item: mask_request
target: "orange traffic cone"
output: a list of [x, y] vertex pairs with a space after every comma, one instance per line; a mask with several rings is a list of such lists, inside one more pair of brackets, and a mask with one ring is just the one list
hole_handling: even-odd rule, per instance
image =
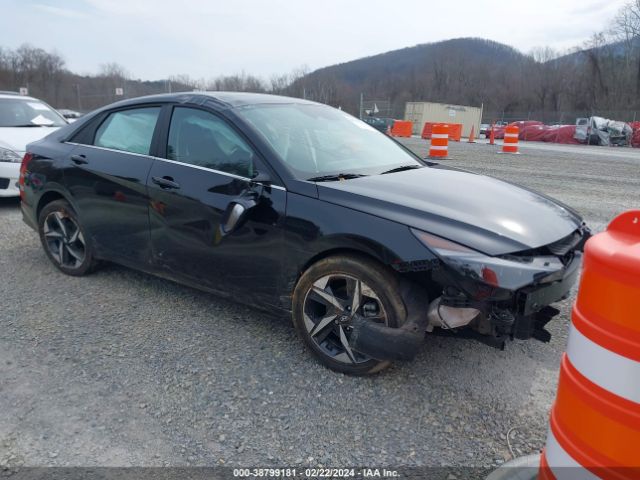
[[473, 125], [472, 128], [468, 141], [468, 143], [476, 143], [475, 140], [475, 125]]
[[556, 399], [551, 411], [547, 441], [539, 461], [539, 469], [536, 473], [534, 457], [524, 457], [504, 465], [489, 476], [486, 480], [558, 480], [575, 479], [636, 480], [640, 478], [640, 325], [637, 314], [637, 299], [640, 295], [640, 210], [625, 212], [612, 221], [605, 232], [597, 234], [586, 243], [579, 291], [573, 309], [567, 349], [562, 358]]
[[495, 143], [495, 123], [491, 125], [490, 140], [490, 145], [494, 145]]

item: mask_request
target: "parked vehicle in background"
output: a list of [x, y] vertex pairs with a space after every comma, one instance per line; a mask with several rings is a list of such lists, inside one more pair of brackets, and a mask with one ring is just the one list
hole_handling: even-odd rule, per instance
[[386, 118], [374, 117], [365, 116], [362, 120], [377, 130], [385, 133], [393, 127], [394, 120], [390, 118]]
[[479, 135], [484, 135], [487, 137], [488, 137], [490, 133], [491, 125], [489, 124], [480, 124], [479, 129]]
[[574, 138], [582, 143], [590, 145], [613, 146], [625, 146], [629, 145], [633, 132], [632, 128], [625, 122], [616, 121], [594, 116], [589, 118], [578, 118], [576, 121], [576, 130]]
[[47, 135], [62, 126], [67, 125], [67, 121], [57, 112], [47, 104], [35, 98], [27, 96], [22, 96], [16, 93], [2, 92], [0, 96], [0, 197], [19, 196], [19, 189], [15, 186], [19, 176], [20, 164], [26, 149], [26, 145]]
[[58, 112], [70, 123], [71, 123], [79, 118], [83, 115], [83, 113], [68, 109], [58, 109]]
[[504, 132], [509, 123], [505, 121], [497, 121], [492, 125], [490, 125], [486, 131], [485, 136], [488, 138], [491, 134], [492, 130], [493, 130], [495, 138], [498, 139], [504, 138]]
[[471, 335], [500, 349], [509, 338], [550, 340], [544, 326], [560, 311], [548, 305], [567, 297], [579, 273], [581, 250], [590, 232], [576, 211], [544, 195], [489, 177], [426, 162], [390, 138], [345, 112], [301, 99], [246, 93], [217, 92], [157, 95], [122, 101], [93, 113], [28, 147], [20, 171], [23, 220], [38, 232], [47, 257], [61, 271], [72, 276], [86, 275], [106, 259], [215, 293], [222, 293], [247, 305], [290, 315], [300, 337], [322, 364], [341, 372], [358, 375], [378, 372], [394, 360], [411, 360], [424, 343], [425, 333], [437, 330]]

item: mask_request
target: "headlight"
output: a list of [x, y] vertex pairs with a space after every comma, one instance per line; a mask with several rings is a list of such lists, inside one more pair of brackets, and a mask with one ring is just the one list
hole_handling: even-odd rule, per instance
[[19, 163], [21, 162], [22, 158], [19, 154], [10, 149], [0, 147], [0, 162], [4, 162]]
[[563, 271], [564, 265], [556, 256], [544, 256], [530, 257], [530, 261], [524, 262], [498, 257], [492, 257], [467, 247], [422, 231], [411, 229], [412, 233], [427, 247], [435, 253], [447, 265], [466, 278], [485, 283], [492, 286], [512, 290], [516, 290], [528, 285], [555, 280], [554, 272]]
[[474, 250], [449, 240], [430, 234], [426, 232], [414, 229], [411, 229], [412, 233], [425, 245], [441, 255], [446, 255], [450, 252], [461, 253], [479, 253]]

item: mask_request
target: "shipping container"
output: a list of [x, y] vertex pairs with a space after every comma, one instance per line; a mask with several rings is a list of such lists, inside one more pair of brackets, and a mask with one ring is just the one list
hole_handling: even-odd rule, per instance
[[425, 122], [452, 123], [462, 124], [462, 137], [469, 137], [472, 127], [475, 127], [475, 135], [478, 136], [482, 115], [483, 108], [459, 105], [424, 102], [407, 102], [405, 109], [405, 120], [413, 122], [413, 131], [414, 135], [421, 135]]

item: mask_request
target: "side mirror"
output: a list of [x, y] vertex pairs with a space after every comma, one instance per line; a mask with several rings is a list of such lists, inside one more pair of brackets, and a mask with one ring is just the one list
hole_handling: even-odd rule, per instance
[[246, 212], [246, 208], [242, 204], [238, 203], [231, 203], [228, 209], [228, 215], [226, 221], [221, 224], [222, 228], [224, 234], [228, 234], [234, 229]]
[[232, 201], [227, 207], [222, 218], [219, 229], [219, 234], [221, 237], [229, 234], [237, 228], [243, 221], [250, 209], [251, 209], [257, 205], [257, 201], [251, 198], [242, 198]]
[[[241, 225], [249, 211], [257, 205], [262, 194], [266, 187], [268, 188], [272, 180], [270, 176], [266, 173], [256, 171], [250, 181], [251, 185], [250, 190], [245, 192], [243, 195], [235, 199], [229, 203], [222, 217], [216, 236], [216, 242], [220, 241], [223, 237], [230, 234]], [[260, 191], [252, 190], [256, 185], [260, 185]]]

